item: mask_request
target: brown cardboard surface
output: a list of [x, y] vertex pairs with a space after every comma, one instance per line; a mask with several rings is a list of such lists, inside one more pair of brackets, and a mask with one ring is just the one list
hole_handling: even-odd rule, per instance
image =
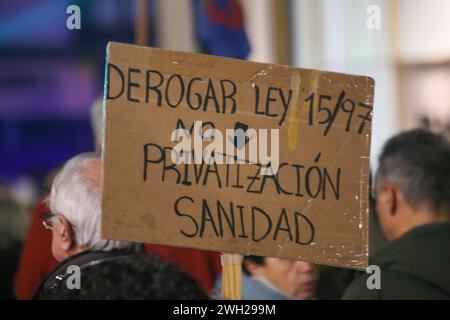
[[[314, 263], [363, 269], [368, 266], [368, 207], [369, 161], [374, 80], [368, 77], [296, 68], [114, 43], [109, 43], [107, 51], [104, 110], [105, 129], [103, 150], [104, 170], [102, 233], [104, 238], [145, 242], [310, 261]], [[235, 129], [237, 122], [254, 129], [279, 129], [280, 167], [276, 176], [258, 175], [259, 166], [252, 164], [181, 164], [174, 167], [168, 152], [165, 171], [160, 149], [177, 145], [169, 139], [180, 120], [188, 130], [195, 121], [203, 121], [205, 131], [212, 122], [217, 130]], [[160, 95], [153, 88], [159, 84]]]

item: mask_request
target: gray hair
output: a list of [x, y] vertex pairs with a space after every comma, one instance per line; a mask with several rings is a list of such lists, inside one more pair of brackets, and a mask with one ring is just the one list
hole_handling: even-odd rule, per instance
[[101, 201], [102, 183], [101, 179], [102, 169], [102, 163], [100, 158], [93, 153], [87, 153], [76, 156], [67, 162], [59, 173], [55, 177], [47, 202], [52, 213], [63, 215], [70, 223], [73, 229], [77, 246], [85, 246], [92, 250], [96, 250], [109, 251], [113, 249], [121, 249], [135, 247], [134, 243], [122, 241], [108, 240], [101, 238]]
[[436, 214], [450, 214], [450, 143], [441, 135], [436, 134], [420, 129], [416, 129], [399, 134], [390, 139], [385, 145], [379, 159], [379, 166], [377, 174], [377, 182], [381, 187], [386, 181], [395, 182], [398, 186], [409, 205], [415, 208], [427, 208]]

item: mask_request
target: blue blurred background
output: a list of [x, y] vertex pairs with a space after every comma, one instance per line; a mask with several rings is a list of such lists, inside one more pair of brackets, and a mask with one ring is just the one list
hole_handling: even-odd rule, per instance
[[[135, 13], [135, 1], [106, 0], [94, 1], [44, 0], [0, 1], [0, 182], [8, 184], [20, 183], [25, 190], [29, 186], [31, 194], [23, 196], [28, 198], [36, 196], [32, 191], [33, 187], [42, 184], [45, 175], [65, 160], [78, 153], [93, 150], [93, 139], [89, 119], [89, 111], [93, 101], [102, 94], [105, 51], [107, 41], [133, 42]], [[66, 28], [67, 7], [71, 4], [76, 4], [80, 7], [82, 15], [82, 29], [73, 31]]]

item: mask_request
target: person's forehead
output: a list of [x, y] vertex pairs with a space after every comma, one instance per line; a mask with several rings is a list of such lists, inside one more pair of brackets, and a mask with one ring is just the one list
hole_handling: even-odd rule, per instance
[[313, 265], [309, 262], [297, 260], [291, 260], [279, 258], [269, 257], [267, 258], [266, 259], [266, 264], [279, 265], [285, 266], [304, 265]]

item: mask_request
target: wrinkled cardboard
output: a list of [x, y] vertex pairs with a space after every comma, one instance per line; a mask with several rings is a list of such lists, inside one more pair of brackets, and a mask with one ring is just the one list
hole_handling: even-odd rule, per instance
[[[368, 266], [368, 198], [371, 125], [370, 121], [374, 90], [374, 80], [367, 77], [257, 63], [197, 54], [185, 53], [109, 42], [107, 53], [104, 110], [105, 127], [103, 152], [104, 168], [102, 236], [108, 239], [126, 240], [238, 253], [259, 255], [309, 261], [313, 263], [363, 269]], [[279, 186], [297, 195], [278, 194], [274, 180], [267, 179], [262, 193], [247, 192], [249, 176], [255, 177], [255, 165], [240, 165], [239, 175], [243, 188], [225, 187], [225, 164], [218, 166], [221, 189], [216, 174], [209, 172], [207, 184], [203, 185], [203, 175], [196, 184], [192, 164], [188, 165], [191, 183], [176, 183], [176, 174], [168, 170], [162, 182], [162, 164], [147, 164], [146, 180], [144, 182], [144, 145], [151, 143], [171, 148], [177, 143], [171, 141], [170, 136], [180, 118], [189, 130], [194, 120], [212, 121], [219, 130], [235, 128], [237, 122], [245, 124], [252, 128], [280, 129], [280, 161], [301, 166], [299, 175], [287, 165], [278, 170]], [[176, 104], [181, 88], [177, 74], [184, 79], [201, 78], [191, 84], [192, 104], [197, 101], [195, 93], [203, 92], [203, 101], [210, 78], [219, 104], [219, 112], [215, 109], [214, 99], [210, 98], [206, 111], [190, 109], [184, 99], [176, 108], [168, 106], [163, 93], [160, 107], [156, 92], [146, 93], [146, 70], [158, 70], [166, 81], [173, 75], [168, 95], [172, 104]], [[335, 183], [339, 168], [339, 200], [328, 184], [316, 197], [308, 196], [304, 182], [299, 183], [303, 189], [297, 192], [297, 177], [304, 181], [309, 169], [311, 195], [317, 190], [319, 173], [314, 167], [318, 167], [323, 178], [325, 167]], [[220, 79], [232, 80], [236, 87], [236, 110], [231, 114], [232, 104], [229, 98], [223, 114]], [[255, 85], [260, 89], [260, 113], [266, 111], [267, 89], [271, 87], [268, 111], [272, 116], [255, 113]], [[221, 210], [221, 226], [219, 222], [217, 200], [231, 219], [231, 201], [234, 211], [234, 235]], [[282, 122], [282, 99], [279, 88], [283, 91], [287, 100], [289, 90], [291, 95], [288, 110]], [[271, 231], [264, 239], [258, 240], [268, 229], [268, 215], [272, 223]], [[309, 96], [314, 93], [313, 116], [311, 120]], [[326, 131], [328, 115], [335, 114], [334, 121]], [[158, 77], [150, 71], [150, 85], [156, 84]], [[356, 107], [349, 122], [349, 115], [353, 105], [352, 100]], [[132, 86], [127, 86], [129, 67]], [[156, 160], [155, 149], [150, 149], [152, 159]], [[210, 210], [201, 210], [204, 200]], [[237, 164], [229, 166], [229, 170], [235, 172]], [[111, 64], [122, 71], [123, 80], [116, 69]], [[228, 95], [232, 91], [225, 80]], [[250, 189], [257, 190], [258, 180]], [[284, 207], [286, 214], [280, 219]], [[178, 165], [180, 171], [185, 165]]]

